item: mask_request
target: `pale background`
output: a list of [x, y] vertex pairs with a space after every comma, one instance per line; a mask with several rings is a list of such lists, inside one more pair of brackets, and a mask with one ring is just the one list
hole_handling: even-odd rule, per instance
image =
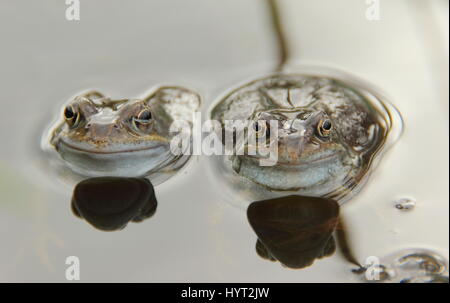
[[[65, 19], [65, 3], [59, 0], [23, 1], [1, 0], [0, 5], [0, 140], [0, 282], [43, 281], [65, 281], [65, 257], [77, 255], [81, 262], [81, 281], [214, 282], [342, 282], [358, 280], [350, 271], [351, 267], [338, 253], [303, 270], [290, 270], [259, 258], [254, 249], [256, 237], [248, 224], [244, 210], [221, 200], [221, 183], [209, 172], [207, 159], [194, 159], [187, 169], [157, 188], [158, 210], [153, 218], [139, 224], [130, 223], [124, 231], [107, 233], [96, 230], [72, 214], [69, 205], [72, 189], [58, 181], [43, 163], [39, 151], [39, 140], [47, 125], [68, 97], [83, 89], [95, 87], [114, 97], [136, 97], [158, 83], [184, 84], [200, 92], [204, 98], [204, 114], [216, 97], [237, 83], [270, 72], [276, 62], [275, 39], [269, 26], [267, 9], [262, 0], [148, 0], [81, 0], [81, 21], [72, 23]], [[280, 7], [296, 63], [312, 63], [339, 68], [352, 73], [382, 88], [403, 114], [406, 128], [403, 137], [386, 155], [362, 193], [343, 207], [342, 212], [350, 227], [349, 234], [359, 261], [373, 255], [382, 257], [403, 248], [430, 248], [448, 259], [449, 235], [449, 202], [448, 29], [448, 1], [431, 1], [381, 0], [381, 21], [369, 21], [365, 18], [366, 2], [362, 0], [317, 0], [311, 1], [281, 0]], [[393, 201], [401, 196], [417, 199], [417, 208], [404, 214], [393, 207]]]

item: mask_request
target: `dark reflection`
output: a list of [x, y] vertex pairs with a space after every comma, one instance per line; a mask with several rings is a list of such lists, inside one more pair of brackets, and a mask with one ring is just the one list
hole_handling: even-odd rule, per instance
[[[256, 251], [260, 257], [273, 261], [278, 261], [286, 267], [299, 269], [312, 265], [315, 259], [319, 259], [333, 254], [337, 248], [333, 235], [334, 230], [340, 225], [339, 214], [339, 206], [337, 202], [331, 199], [314, 197], [308, 197], [292, 195], [284, 197], [254, 202], [250, 204], [247, 210], [248, 219], [258, 238], [256, 245]], [[342, 244], [344, 256], [352, 263], [356, 264], [347, 244], [342, 229], [338, 237], [339, 243]]]
[[83, 218], [96, 228], [107, 231], [111, 231], [123, 229], [130, 221], [135, 222], [139, 222], [151, 217], [156, 212], [157, 202], [154, 191], [153, 186], [150, 181], [144, 178], [99, 177], [85, 180], [76, 185], [73, 193], [71, 206], [74, 214], [79, 217]]

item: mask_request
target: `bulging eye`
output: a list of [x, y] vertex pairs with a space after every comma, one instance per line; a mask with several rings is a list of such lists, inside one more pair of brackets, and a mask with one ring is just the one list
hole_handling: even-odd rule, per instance
[[140, 123], [150, 123], [152, 119], [152, 114], [150, 110], [148, 109], [144, 109], [137, 115], [136, 120]]
[[262, 128], [260, 124], [261, 123], [255, 122], [253, 125], [253, 130], [257, 133], [259, 133], [260, 132]]
[[269, 125], [267, 121], [261, 120], [262, 121], [257, 121], [253, 123], [253, 129], [257, 137], [260, 137], [264, 135], [265, 133], [268, 138], [270, 135], [270, 130]]
[[79, 114], [72, 105], [69, 105], [65, 108], [64, 113], [64, 117], [67, 124], [72, 127], [76, 125], [78, 123], [79, 119]]
[[318, 132], [321, 137], [326, 137], [330, 136], [333, 126], [331, 120], [327, 119], [325, 119], [320, 121], [317, 128]]
[[153, 120], [151, 111], [148, 109], [142, 109], [144, 110], [140, 111], [138, 115], [132, 119], [132, 121], [134, 128], [141, 132], [148, 132], [151, 128], [151, 127]]

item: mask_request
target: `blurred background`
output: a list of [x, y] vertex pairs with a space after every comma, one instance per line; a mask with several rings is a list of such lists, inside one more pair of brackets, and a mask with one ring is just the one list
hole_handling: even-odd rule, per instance
[[[71, 214], [70, 203], [73, 186], [57, 179], [43, 161], [39, 144], [42, 135], [68, 98], [81, 90], [95, 88], [115, 98], [137, 98], [156, 85], [169, 83], [188, 86], [202, 94], [204, 115], [219, 95], [237, 84], [273, 71], [278, 61], [277, 40], [272, 27], [267, 3], [262, 0], [233, 0], [221, 1], [199, 0], [98, 0], [80, 0], [80, 20], [66, 20], [66, 2], [57, 0], [25, 1], [4, 1], [0, 1], [0, 106], [0, 282], [26, 282], [65, 281], [66, 257], [76, 256], [80, 258], [82, 282], [348, 282], [359, 281], [341, 255], [337, 253], [303, 270], [291, 270], [259, 258], [255, 251], [256, 238], [247, 221], [245, 210], [221, 200], [221, 181], [209, 171], [207, 159], [196, 158], [179, 174], [156, 188], [158, 209], [154, 217], [141, 223], [130, 223], [123, 231], [106, 233], [98, 230]], [[372, 3], [361, 0], [278, 0], [281, 19], [291, 56], [287, 66], [290, 71], [304, 63], [336, 68], [349, 72], [381, 88], [403, 115], [405, 126], [403, 136], [385, 156], [362, 192], [340, 209], [348, 224], [348, 235], [360, 262], [369, 256], [383, 257], [403, 249], [429, 248], [448, 260], [449, 234], [448, 207], [449, 195], [448, 36], [448, 0], [379, 0], [379, 20], [372, 20], [366, 16]], [[400, 212], [394, 206], [395, 201], [406, 196], [417, 201], [414, 211]]]

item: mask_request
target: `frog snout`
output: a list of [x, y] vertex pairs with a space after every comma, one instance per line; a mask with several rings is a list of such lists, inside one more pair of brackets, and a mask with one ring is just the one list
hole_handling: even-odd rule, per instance
[[300, 158], [305, 146], [306, 140], [306, 138], [302, 135], [300, 135], [297, 131], [296, 133], [292, 133], [288, 135], [284, 138], [284, 144], [286, 148], [286, 151], [289, 157], [292, 161], [296, 161]]
[[86, 125], [88, 137], [95, 138], [97, 139], [106, 138], [113, 135], [118, 132], [119, 127], [117, 123], [99, 124], [101, 123], [90, 123], [86, 124]]
[[295, 136], [303, 135], [305, 132], [306, 127], [305, 129], [304, 121], [300, 119], [292, 119], [294, 120], [290, 120], [286, 121], [283, 125], [283, 128], [287, 134]]

